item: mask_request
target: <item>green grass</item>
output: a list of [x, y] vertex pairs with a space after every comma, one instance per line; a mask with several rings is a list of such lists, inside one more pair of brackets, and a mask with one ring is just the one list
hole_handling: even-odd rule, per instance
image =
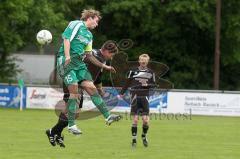
[[[131, 136], [130, 131], [131, 121], [125, 117], [122, 121], [107, 127], [102, 117], [99, 117], [88, 120], [81, 120], [77, 122], [84, 134], [77, 137], [68, 133], [66, 130], [64, 131], [66, 148], [64, 149], [58, 146], [54, 147], [50, 146], [45, 134], [45, 129], [50, 127], [56, 122], [57, 118], [52, 110], [25, 110], [21, 112], [14, 109], [0, 109], [0, 159], [7, 159], [77, 159], [75, 158], [84, 159], [133, 159], [137, 158], [158, 159], [239, 159], [240, 155], [240, 118], [235, 117], [219, 117], [197, 116], [192, 116], [192, 120], [150, 120], [151, 123], [148, 137], [149, 137], [150, 144], [148, 148], [144, 148], [140, 139], [140, 135], [138, 135], [138, 141], [137, 148], [132, 149], [130, 145]], [[140, 126], [137, 132], [141, 133]]]

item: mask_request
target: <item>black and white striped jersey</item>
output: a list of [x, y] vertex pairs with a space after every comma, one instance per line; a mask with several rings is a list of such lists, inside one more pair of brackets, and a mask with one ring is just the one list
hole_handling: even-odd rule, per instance
[[124, 93], [130, 86], [130, 93], [133, 94], [144, 96], [148, 96], [149, 94], [149, 90], [154, 87], [156, 86], [155, 74], [152, 70], [148, 68], [144, 69], [140, 69], [139, 67], [137, 68], [131, 69], [127, 74], [127, 78], [125, 86], [124, 85], [120, 94], [124, 94]]

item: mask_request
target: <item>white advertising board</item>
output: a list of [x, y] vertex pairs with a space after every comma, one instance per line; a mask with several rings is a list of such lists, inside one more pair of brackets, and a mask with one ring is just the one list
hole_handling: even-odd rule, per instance
[[216, 93], [212, 93], [184, 92], [168, 92], [168, 105], [167, 112], [174, 113], [188, 113], [191, 111], [192, 114], [199, 115], [211, 115], [236, 116], [240, 116], [240, 94], [236, 94]]
[[[168, 92], [160, 95], [159, 98], [155, 97], [150, 100], [151, 105], [150, 106], [150, 113], [172, 113], [176, 114], [178, 113], [182, 114], [203, 115], [208, 115], [231, 116], [240, 116], [240, 94], [222, 93], [210, 93], [188, 92]], [[61, 88], [57, 89], [50, 88], [36, 87], [27, 87], [27, 95], [26, 108], [53, 109], [63, 109], [64, 103], [62, 99], [63, 95]], [[130, 112], [130, 107], [123, 104], [121, 100], [115, 99], [115, 94], [106, 99], [105, 100], [107, 104], [112, 107], [111, 111], [118, 112]], [[88, 95], [84, 92], [84, 99], [83, 106], [82, 110], [91, 110], [96, 108]]]
[[46, 88], [40, 87], [27, 87], [27, 108], [51, 109], [55, 109], [55, 107], [58, 103], [62, 101], [63, 95], [61, 89]]

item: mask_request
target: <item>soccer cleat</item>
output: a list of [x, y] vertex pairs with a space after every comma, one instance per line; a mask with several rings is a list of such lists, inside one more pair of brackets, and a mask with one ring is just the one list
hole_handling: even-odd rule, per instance
[[46, 130], [46, 134], [48, 138], [50, 143], [52, 146], [56, 146], [55, 137], [53, 133], [52, 135], [51, 129], [47, 129], [49, 130]]
[[147, 136], [142, 136], [142, 140], [144, 147], [148, 147], [148, 141], [146, 137]]
[[111, 123], [118, 121], [123, 117], [120, 115], [111, 114], [106, 120], [106, 124], [109, 125], [111, 125]]
[[68, 131], [71, 133], [75, 135], [79, 135], [82, 134], [82, 131], [79, 129], [78, 128], [76, 125], [74, 125], [70, 127], [68, 125]]
[[62, 136], [58, 136], [57, 134], [56, 138], [56, 142], [60, 147], [65, 148], [64, 141], [64, 137]]
[[137, 143], [136, 139], [132, 139], [132, 147], [135, 148], [137, 144]]

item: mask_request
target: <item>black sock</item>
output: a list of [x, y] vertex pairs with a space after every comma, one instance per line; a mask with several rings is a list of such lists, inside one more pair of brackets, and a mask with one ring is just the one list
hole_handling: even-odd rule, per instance
[[136, 124], [132, 124], [131, 133], [132, 131], [132, 136], [133, 140], [136, 140], [137, 132], [137, 125]]
[[61, 134], [64, 128], [67, 127], [68, 123], [68, 120], [65, 114], [61, 113], [59, 116], [59, 118], [58, 122], [52, 129], [53, 134], [58, 134], [56, 135], [61, 136]]
[[143, 124], [142, 129], [142, 137], [145, 137], [148, 131], [149, 127], [149, 125], [145, 124]]

